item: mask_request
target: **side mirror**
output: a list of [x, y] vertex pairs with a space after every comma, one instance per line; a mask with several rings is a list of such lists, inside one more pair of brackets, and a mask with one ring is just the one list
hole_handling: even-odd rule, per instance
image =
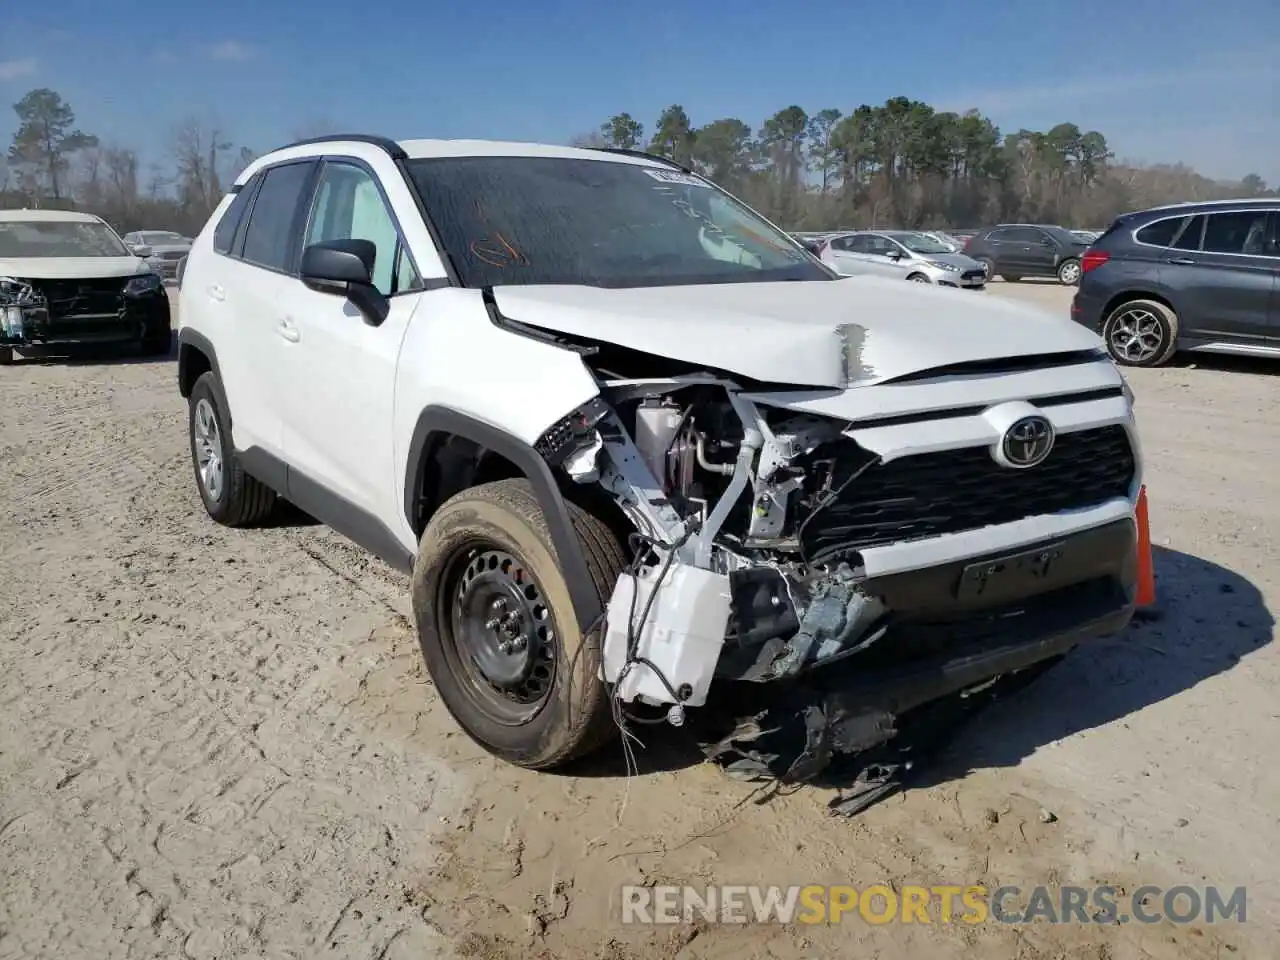
[[137, 244], [132, 246], [132, 253], [139, 258], [145, 259], [151, 256], [153, 251], [152, 246], [145, 244]]
[[885, 254], [890, 260], [898, 261], [903, 258], [902, 252], [896, 249], [892, 249]]
[[388, 309], [387, 299], [371, 284], [376, 255], [376, 247], [373, 242], [361, 239], [342, 239], [314, 244], [304, 248], [300, 270], [300, 276], [304, 284], [317, 291], [342, 296], [351, 301], [373, 326], [385, 321]]

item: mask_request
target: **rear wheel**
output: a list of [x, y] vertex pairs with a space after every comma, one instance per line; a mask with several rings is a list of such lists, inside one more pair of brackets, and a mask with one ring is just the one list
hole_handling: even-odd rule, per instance
[[1059, 282], [1065, 285], [1074, 285], [1079, 282], [1081, 275], [1081, 265], [1079, 260], [1075, 259], [1069, 259], [1062, 262], [1058, 267], [1057, 276]]
[[193, 467], [198, 490], [209, 516], [217, 522], [232, 527], [248, 526], [266, 519], [276, 504], [276, 494], [270, 488], [245, 472], [236, 457], [214, 374], [207, 372], [198, 378], [192, 389], [189, 401], [189, 433]]
[[14, 357], [14, 351], [12, 347], [4, 346], [0, 348], [0, 366], [9, 365], [13, 363]]
[[[579, 624], [541, 507], [527, 480], [506, 480], [473, 487], [448, 500], [433, 516], [423, 534], [413, 576], [413, 607], [424, 660], [443, 702], [461, 728], [484, 749], [516, 765], [540, 770], [559, 766], [593, 751], [614, 730], [609, 695], [599, 676], [602, 648], [599, 624]], [[617, 539], [600, 520], [571, 503], [566, 505], [576, 534], [586, 556], [594, 588], [604, 604], [626, 562]]]
[[1128, 366], [1153, 367], [1166, 363], [1176, 351], [1178, 320], [1173, 310], [1158, 301], [1138, 299], [1121, 304], [1109, 314], [1103, 325], [1102, 336], [1109, 354], [1117, 363]]

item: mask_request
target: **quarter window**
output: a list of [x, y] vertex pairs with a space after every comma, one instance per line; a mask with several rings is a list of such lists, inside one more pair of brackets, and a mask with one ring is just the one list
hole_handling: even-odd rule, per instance
[[235, 194], [231, 203], [215, 227], [213, 245], [215, 252], [229, 254], [232, 248], [235, 235], [260, 176], [255, 175]]
[[307, 235], [307, 244], [343, 239], [364, 239], [374, 243], [376, 250], [372, 284], [386, 296], [418, 287], [419, 279], [374, 177], [364, 168], [349, 163], [327, 162], [324, 167], [317, 188]]
[[1161, 247], [1167, 247], [1171, 245], [1178, 233], [1178, 229], [1187, 218], [1167, 218], [1151, 223], [1137, 231], [1136, 238], [1140, 243]]
[[1267, 211], [1263, 210], [1209, 214], [1203, 241], [1203, 251], [1211, 253], [1264, 255], [1265, 247]]
[[284, 164], [268, 170], [251, 212], [243, 243], [243, 258], [251, 263], [285, 272], [291, 271], [294, 265], [290, 261], [294, 254], [293, 227], [300, 199], [312, 166], [311, 162]]

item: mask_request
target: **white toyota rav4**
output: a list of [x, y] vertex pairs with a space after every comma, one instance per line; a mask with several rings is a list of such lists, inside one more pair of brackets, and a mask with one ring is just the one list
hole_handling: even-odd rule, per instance
[[[860, 752], [890, 739], [902, 715], [1050, 663], [1083, 641], [1118, 632], [1133, 614], [1137, 562], [1135, 513], [1141, 468], [1130, 393], [1097, 337], [1072, 322], [997, 299], [871, 277], [841, 278], [774, 225], [702, 177], [662, 159], [632, 152], [478, 141], [392, 140], [352, 135], [304, 141], [260, 157], [241, 174], [191, 248], [181, 291], [179, 388], [189, 403], [190, 444], [198, 490], [212, 519], [235, 527], [262, 521], [282, 497], [412, 576], [412, 602], [424, 658], [442, 699], [464, 731], [495, 754], [528, 767], [550, 767], [587, 753], [628, 718], [683, 721], [729, 702], [738, 720], [711, 753], [780, 777], [808, 778], [835, 754]], [[802, 733], [790, 753], [769, 740], [788, 721]]]

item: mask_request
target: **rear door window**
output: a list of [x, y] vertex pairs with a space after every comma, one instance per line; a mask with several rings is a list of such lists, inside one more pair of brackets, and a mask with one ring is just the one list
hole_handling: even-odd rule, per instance
[[242, 255], [244, 260], [266, 268], [291, 273], [296, 259], [298, 232], [294, 228], [297, 221], [302, 195], [315, 161], [307, 161], [282, 165], [268, 169], [250, 215], [244, 238]]
[[1045, 239], [1045, 234], [1038, 230], [1028, 227], [1015, 227], [1005, 231], [1006, 236], [1003, 239], [1007, 241], [1028, 244], [1035, 244], [1040, 242]]
[[1173, 243], [1173, 249], [1189, 251], [1200, 251], [1201, 237], [1204, 229], [1205, 215], [1196, 215], [1186, 224]]
[[1209, 214], [1205, 230], [1202, 249], [1208, 253], [1238, 254], [1259, 256], [1265, 254], [1267, 210], [1254, 210]]

